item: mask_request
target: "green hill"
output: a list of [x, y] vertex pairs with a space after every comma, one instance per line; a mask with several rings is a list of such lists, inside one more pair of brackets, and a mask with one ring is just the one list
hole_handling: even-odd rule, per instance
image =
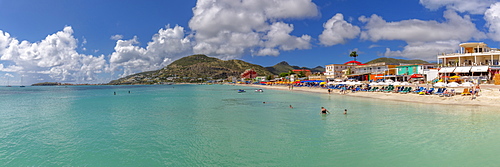
[[112, 81], [108, 84], [151, 84], [165, 82], [196, 82], [200, 79], [204, 80], [207, 79], [226, 79], [229, 77], [239, 77], [241, 73], [248, 69], [253, 69], [261, 76], [274, 75], [262, 66], [249, 63], [239, 60], [228, 60], [226, 61], [204, 55], [192, 55], [177, 60], [160, 70], [138, 73]]

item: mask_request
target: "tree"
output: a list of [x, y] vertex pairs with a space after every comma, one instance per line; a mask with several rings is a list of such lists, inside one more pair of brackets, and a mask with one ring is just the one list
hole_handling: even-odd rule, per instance
[[285, 77], [289, 75], [289, 73], [288, 73], [282, 72], [284, 73], [280, 73], [279, 76], [280, 77]]
[[354, 58], [354, 61], [356, 61], [356, 57], [358, 57], [358, 55], [356, 51], [352, 51], [349, 56]]

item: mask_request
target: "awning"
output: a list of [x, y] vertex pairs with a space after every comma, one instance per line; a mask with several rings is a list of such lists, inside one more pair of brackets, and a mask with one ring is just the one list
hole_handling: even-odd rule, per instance
[[454, 71], [455, 67], [444, 67], [440, 69], [439, 68], [439, 73], [452, 73]]
[[487, 72], [489, 67], [490, 66], [475, 66], [471, 68], [471, 72]]
[[409, 77], [412, 78], [424, 78], [424, 76], [420, 74], [413, 74]]
[[456, 67], [454, 71], [454, 73], [469, 73], [471, 68], [470, 66], [468, 67]]

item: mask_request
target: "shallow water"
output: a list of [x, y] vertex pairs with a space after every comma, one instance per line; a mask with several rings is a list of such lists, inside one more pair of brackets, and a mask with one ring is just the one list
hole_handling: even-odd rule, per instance
[[[0, 164], [7, 166], [233, 166], [496, 166], [500, 161], [497, 156], [500, 152], [498, 142], [500, 138], [500, 114], [496, 108], [470, 106], [435, 105], [400, 102], [385, 102], [380, 100], [337, 95], [319, 94], [295, 91], [265, 90], [261, 94], [248, 87], [224, 85], [163, 85], [159, 86], [93, 86], [0, 88]], [[333, 113], [324, 117], [319, 114], [322, 105]], [[246, 93], [237, 93], [237, 89], [247, 89]], [[342, 115], [344, 109], [348, 109], [348, 115]]]

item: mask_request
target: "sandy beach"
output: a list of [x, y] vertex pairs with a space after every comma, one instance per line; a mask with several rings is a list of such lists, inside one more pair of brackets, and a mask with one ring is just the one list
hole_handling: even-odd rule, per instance
[[[415, 102], [420, 103], [438, 104], [457, 105], [466, 105], [489, 106], [500, 106], [499, 99], [500, 101], [500, 85], [481, 84], [481, 90], [478, 96], [474, 98], [470, 96], [464, 96], [460, 95], [464, 88], [455, 88], [457, 95], [449, 97], [441, 97], [437, 95], [420, 95], [412, 93], [404, 94], [396, 93], [374, 92], [366, 92], [360, 91], [353, 93], [341, 94], [348, 96], [353, 96], [367, 98], [372, 98], [395, 101]], [[293, 89], [289, 89], [287, 85], [258, 85], [251, 84], [243, 86], [248, 86], [255, 87], [263, 89], [272, 89], [288, 91], [304, 91], [316, 93], [328, 94], [327, 89], [314, 87], [294, 87]], [[339, 90], [333, 90], [330, 94], [340, 94]], [[421, 86], [426, 86], [424, 85], [418, 85]]]

